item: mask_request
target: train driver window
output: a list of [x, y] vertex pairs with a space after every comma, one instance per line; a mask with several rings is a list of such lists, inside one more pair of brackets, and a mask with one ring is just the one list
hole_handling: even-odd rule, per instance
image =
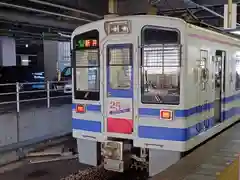
[[98, 101], [100, 98], [100, 68], [99, 51], [99, 47], [98, 43], [99, 39], [99, 32], [96, 30], [91, 30], [93, 31], [86, 32], [82, 34], [75, 36], [73, 43], [74, 48], [73, 55], [73, 61], [72, 65], [74, 69], [74, 80], [75, 84], [74, 89], [74, 94], [76, 99], [93, 100]]
[[142, 94], [141, 97], [142, 103], [153, 104], [165, 104], [178, 105], [180, 102], [180, 62], [181, 56], [180, 33], [175, 29], [168, 29], [157, 27], [147, 26], [142, 29], [142, 50], [141, 73], [142, 71], [141, 80], [141, 90]]

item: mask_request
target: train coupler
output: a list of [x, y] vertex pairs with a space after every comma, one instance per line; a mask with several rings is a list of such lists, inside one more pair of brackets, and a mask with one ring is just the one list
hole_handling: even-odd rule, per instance
[[103, 143], [102, 142], [101, 150], [101, 154], [103, 158], [104, 168], [107, 170], [118, 172], [124, 172], [125, 168], [128, 168], [130, 165], [130, 154], [124, 150], [124, 146], [123, 142], [117, 141], [107, 141]]

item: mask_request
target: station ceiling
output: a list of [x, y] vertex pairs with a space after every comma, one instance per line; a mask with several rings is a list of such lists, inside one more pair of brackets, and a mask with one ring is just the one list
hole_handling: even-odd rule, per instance
[[[49, 38], [59, 38], [59, 33], [65, 34], [69, 34], [78, 26], [95, 20], [102, 19], [104, 15], [108, 13], [108, 0], [20, 0], [0, 0], [0, 35], [13, 34], [18, 38]], [[224, 7], [223, 5], [227, 3], [227, 0], [150, 0], [153, 5], [156, 6], [160, 15], [166, 15], [179, 17], [194, 16], [200, 20], [215, 26], [219, 27], [223, 26], [223, 11]], [[118, 8], [126, 10], [125, 14], [134, 14], [133, 8], [140, 0], [119, 0]], [[236, 3], [240, 3], [240, 0], [232, 0]], [[132, 5], [126, 5], [131, 1], [132, 1]], [[240, 21], [240, 13], [237, 17]], [[240, 11], [240, 5], [237, 9]]]

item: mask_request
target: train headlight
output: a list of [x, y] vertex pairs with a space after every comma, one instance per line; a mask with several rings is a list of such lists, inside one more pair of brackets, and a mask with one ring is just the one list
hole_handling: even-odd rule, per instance
[[170, 121], [173, 120], [173, 112], [170, 110], [160, 110], [160, 119], [166, 120]]
[[131, 28], [130, 21], [127, 21], [124, 20], [120, 21], [113, 21], [105, 22], [105, 26], [104, 24], [105, 28], [106, 34], [129, 34], [131, 30]]
[[85, 113], [86, 110], [85, 105], [79, 104], [76, 106], [76, 113]]

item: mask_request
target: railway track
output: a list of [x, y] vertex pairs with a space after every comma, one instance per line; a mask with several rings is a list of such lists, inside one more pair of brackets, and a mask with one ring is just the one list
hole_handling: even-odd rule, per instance
[[[107, 171], [101, 166], [97, 167], [91, 167], [78, 163], [78, 155], [76, 151], [76, 141], [70, 136], [61, 140], [57, 140], [53, 143], [43, 143], [46, 145], [41, 145], [33, 152], [29, 153], [22, 161], [24, 161], [22, 165], [20, 165], [4, 175], [2, 175], [0, 170], [0, 179], [16, 180], [15, 179], [17, 173], [18, 180], [49, 180], [47, 179], [56, 180], [146, 180], [148, 179], [145, 172], [140, 170], [130, 169], [123, 173], [119, 173]], [[196, 149], [188, 153], [192, 154], [197, 148]], [[5, 168], [9, 171], [11, 168]], [[206, 144], [200, 144], [203, 146]], [[202, 154], [207, 154], [205, 153], [199, 153]]]
[[61, 180], [147, 180], [147, 173], [143, 171], [132, 169], [127, 170], [123, 173], [111, 172], [104, 169], [103, 166], [98, 166], [100, 167], [93, 168], [89, 168], [83, 171], [79, 171], [68, 176], [60, 179]]
[[[130, 169], [123, 173], [116, 173], [107, 171], [103, 169], [104, 168], [100, 166], [97, 168], [90, 168], [85, 171], [80, 171], [76, 173], [61, 179], [62, 180], [145, 180], [150, 179], [147, 177], [147, 173], [141, 170]], [[228, 130], [232, 128], [236, 125], [240, 123], [238, 121], [227, 128], [221, 131], [206, 141], [200, 144], [196, 147], [190, 151], [187, 152], [183, 154], [183, 159], [189, 159], [189, 157], [194, 156], [198, 151], [201, 152], [203, 149], [205, 152], [205, 148], [202, 147], [206, 146], [208, 150], [208, 152], [206, 153], [198, 153], [197, 157], [199, 162], [200, 161], [205, 158], [199, 158], [199, 156], [202, 157], [202, 154], [208, 154], [212, 151], [209, 150], [215, 151], [217, 150], [214, 148], [216, 145], [215, 143], [212, 148], [210, 144], [216, 142], [218, 139], [219, 143], [220, 141], [218, 137], [222, 134], [226, 134]], [[184, 171], [188, 170], [193, 167], [187, 168], [180, 166], [179, 169], [181, 169], [181, 174], [184, 169]], [[171, 176], [176, 176], [176, 173], [175, 173], [170, 172]], [[183, 162], [180, 159], [179, 163]], [[210, 146], [211, 148], [209, 149], [208, 146]], [[169, 170], [165, 172], [169, 173], [168, 172]], [[221, 147], [219, 144], [219, 148]], [[192, 163], [190, 163], [191, 165], [192, 167]], [[184, 158], [184, 157], [186, 157], [188, 158]], [[188, 161], [191, 162], [191, 160]], [[192, 155], [190, 156], [187, 155]]]

